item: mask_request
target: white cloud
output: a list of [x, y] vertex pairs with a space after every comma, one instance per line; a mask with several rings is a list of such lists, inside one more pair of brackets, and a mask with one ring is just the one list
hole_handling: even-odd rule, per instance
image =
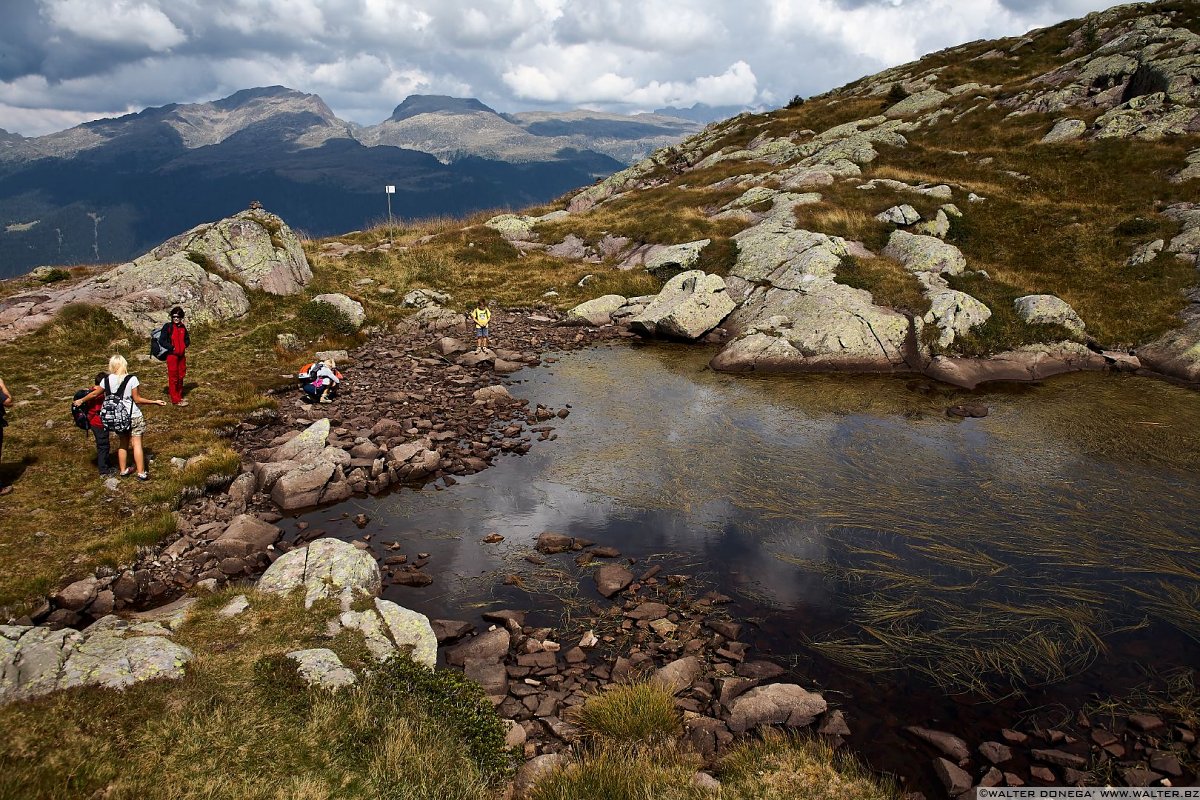
[[12, 55], [0, 63], [0, 126], [24, 133], [42, 132], [53, 119], [74, 120], [129, 107], [210, 100], [239, 89], [279, 83], [301, 91], [316, 92], [339, 114], [360, 123], [377, 123], [410, 92], [473, 95], [503, 112], [565, 105], [629, 111], [668, 105], [758, 105], [820, 92], [928, 52], [970, 40], [1012, 35], [1108, 5], [1106, 0], [740, 0], [324, 0], [24, 0], [9, 26], [0, 25], [0, 49]]
[[165, 51], [186, 41], [186, 34], [173, 24], [170, 18], [152, 3], [127, 0], [46, 0], [45, 7], [48, 17], [58, 27], [82, 39], [111, 44], [125, 44], [143, 46], [153, 51]]

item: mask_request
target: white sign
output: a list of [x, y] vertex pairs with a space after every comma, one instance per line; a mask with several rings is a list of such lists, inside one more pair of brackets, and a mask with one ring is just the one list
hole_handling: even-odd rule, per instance
[[388, 185], [386, 186], [385, 187], [385, 193], [390, 194], [395, 193], [395, 186], [393, 185]]

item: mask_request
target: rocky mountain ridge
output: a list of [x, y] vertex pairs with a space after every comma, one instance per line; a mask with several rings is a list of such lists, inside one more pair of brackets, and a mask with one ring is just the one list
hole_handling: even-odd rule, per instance
[[[1194, 288], [1200, 281], [1200, 205], [1194, 203], [1200, 140], [1200, 6], [1189, 1], [1119, 7], [1010, 40], [971, 43], [880, 73], [786, 110], [725, 120], [576, 194], [545, 215], [497, 217], [487, 223], [522, 253], [534, 250], [630, 269], [644, 266], [647, 251], [672, 254], [654, 265], [719, 274], [736, 308], [707, 318], [708, 338], [726, 344], [712, 366], [737, 371], [836, 369], [921, 372], [967, 386], [989, 379], [1035, 379], [1069, 369], [1150, 367], [1190, 380], [1200, 380], [1200, 329]], [[658, 230], [649, 230], [637, 220], [657, 212]]]

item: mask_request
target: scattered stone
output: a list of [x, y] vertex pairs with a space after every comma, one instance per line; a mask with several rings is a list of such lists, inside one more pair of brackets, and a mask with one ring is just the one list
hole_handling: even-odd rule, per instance
[[988, 741], [981, 744], [978, 749], [985, 759], [992, 764], [996, 765], [1004, 763], [1012, 759], [1013, 755], [1011, 748], [1003, 744], [992, 741]]
[[916, 726], [908, 726], [904, 730], [932, 745], [946, 755], [952, 758], [960, 765], [970, 760], [970, 748], [964, 740], [947, 732]]
[[933, 761], [934, 770], [945, 787], [948, 794], [952, 797], [957, 797], [971, 788], [972, 784], [971, 776], [965, 771], [953, 763], [944, 758], [938, 758]]
[[232, 599], [218, 611], [218, 614], [227, 618], [231, 618], [244, 612], [249, 606], [248, 598], [244, 595], [238, 595]]
[[297, 670], [301, 677], [311, 686], [334, 691], [342, 687], [352, 685], [356, 682], [356, 677], [352, 671], [343, 665], [336, 653], [326, 647], [288, 652], [287, 657], [297, 662]]
[[607, 564], [600, 567], [596, 572], [594, 577], [598, 592], [606, 598], [610, 598], [627, 588], [632, 583], [634, 575], [628, 570], [615, 564]]
[[791, 727], [801, 727], [809, 725], [819, 715], [827, 711], [827, 703], [821, 695], [809, 692], [801, 687], [793, 684], [773, 684], [752, 689], [735, 700], [730, 710], [729, 729], [737, 734], [762, 725], [785, 724]]

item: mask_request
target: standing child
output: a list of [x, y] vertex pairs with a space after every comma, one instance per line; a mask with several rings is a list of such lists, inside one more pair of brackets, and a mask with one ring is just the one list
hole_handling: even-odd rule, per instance
[[[103, 477], [108, 475], [115, 471], [110, 465], [109, 461], [110, 453], [110, 443], [109, 432], [104, 426], [100, 416], [100, 410], [103, 400], [102, 395], [95, 396], [87, 395], [90, 399], [83, 403], [82, 407], [87, 416], [88, 426], [94, 437], [96, 448], [96, 461], [99, 473]], [[100, 389], [108, 373], [100, 372], [95, 376], [93, 390]]]
[[486, 299], [480, 299], [476, 307], [470, 314], [471, 319], [475, 325], [476, 353], [481, 353], [488, 348], [489, 338], [489, 326], [491, 313], [488, 308]]
[[[7, 425], [6, 416], [6, 409], [12, 407], [13, 403], [12, 397], [3, 381], [4, 380], [0, 380], [0, 459], [2, 459], [4, 431], [5, 426]], [[6, 495], [12, 492], [12, 486], [3, 483], [3, 478], [0, 476], [0, 495]]]
[[189, 404], [183, 397], [184, 380], [186, 373], [186, 350], [190, 343], [190, 335], [184, 324], [184, 310], [177, 306], [170, 310], [170, 322], [163, 327], [161, 343], [168, 351], [166, 358], [169, 382], [168, 389], [171, 402], [178, 406], [185, 407]]

